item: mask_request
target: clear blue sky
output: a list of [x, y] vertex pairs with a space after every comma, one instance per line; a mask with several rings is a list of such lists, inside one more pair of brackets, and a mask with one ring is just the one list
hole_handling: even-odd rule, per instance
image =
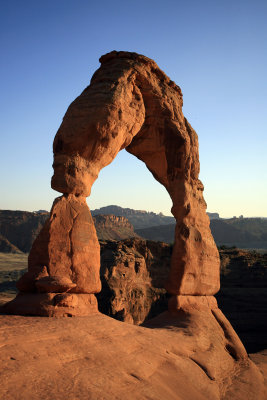
[[[184, 95], [184, 114], [198, 133], [200, 146], [201, 178], [205, 187], [204, 195], [210, 212], [219, 212], [222, 217], [240, 216], [267, 216], [267, 0], [195, 1], [164, 0], [106, 1], [65, 0], [29, 1], [10, 0], [1, 2], [0, 11], [1, 51], [1, 120], [0, 124], [1, 144], [0, 149], [1, 187], [0, 208], [28, 210], [50, 209], [53, 199], [60, 194], [50, 189], [53, 138], [69, 105], [89, 83], [91, 76], [99, 66], [98, 60], [101, 55], [113, 50], [135, 51], [154, 59], [165, 73], [181, 87]], [[171, 203], [165, 189], [155, 181], [141, 162], [125, 152], [121, 152], [114, 162], [103, 170], [94, 186], [88, 202], [91, 209], [112, 204], [170, 214]]]

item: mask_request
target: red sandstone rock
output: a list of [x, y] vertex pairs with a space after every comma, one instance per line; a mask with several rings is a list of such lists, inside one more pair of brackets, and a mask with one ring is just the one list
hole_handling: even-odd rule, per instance
[[225, 331], [214, 317], [211, 311], [202, 309], [171, 314], [167, 312], [152, 320], [144, 327], [122, 323], [99, 313], [81, 318], [39, 318], [0, 316], [1, 333], [0, 338], [0, 374], [1, 378], [0, 398], [10, 400], [32, 399], [63, 400], [68, 399], [83, 400], [87, 399], [128, 400], [266, 400], [266, 393], [264, 389], [264, 379], [260, 372], [250, 359], [237, 359], [228, 346], [229, 340]]
[[[29, 257], [29, 271], [37, 266], [46, 265], [49, 277], [69, 279], [75, 285], [70, 290], [74, 293], [96, 293], [100, 291], [101, 287], [99, 275], [100, 261], [100, 248], [90, 211], [83, 196], [78, 198], [72, 195], [68, 195], [56, 199], [53, 206], [48, 220], [33, 245]], [[20, 289], [19, 282], [17, 287]]]
[[54, 140], [54, 174], [52, 178], [52, 187], [63, 193], [73, 193], [80, 196], [89, 196], [92, 185], [97, 178], [101, 169], [110, 163], [121, 149], [125, 149], [143, 161], [156, 179], [165, 186], [173, 201], [172, 211], [177, 221], [171, 271], [166, 287], [171, 294], [198, 295], [213, 295], [219, 290], [219, 255], [209, 228], [209, 219], [206, 213], [206, 204], [203, 198], [203, 186], [198, 177], [199, 172], [198, 143], [197, 135], [183, 115], [182, 110], [183, 99], [180, 88], [161, 71], [153, 60], [135, 53], [119, 52], [114, 51], [100, 58], [102, 65], [93, 76], [91, 83], [75, 101], [70, 105]]
[[[88, 294], [97, 293], [102, 289], [99, 275], [100, 261], [100, 248], [91, 214], [84, 197], [77, 197], [73, 195], [65, 195], [55, 200], [49, 217], [32, 246], [28, 262], [28, 272], [18, 281], [17, 286], [21, 293], [10, 307], [10, 312], [15, 312], [17, 307], [17, 313], [36, 315], [85, 315], [86, 302], [82, 300], [77, 300], [80, 294]], [[52, 313], [53, 304], [57, 309], [54, 296], [43, 297], [48, 294], [68, 293], [77, 293], [75, 297], [64, 297], [73, 299], [70, 305], [61, 305], [61, 312]], [[30, 296], [24, 292], [38, 293], [44, 293], [44, 296]], [[29, 305], [28, 298], [37, 303], [33, 306]], [[92, 309], [88, 307], [88, 314]], [[81, 299], [86, 298], [82, 295]], [[50, 301], [43, 300], [44, 298]], [[7, 304], [6, 309], [9, 309]]]
[[96, 297], [92, 294], [59, 293], [19, 293], [16, 298], [2, 307], [1, 311], [11, 314], [53, 317], [62, 317], [85, 316], [91, 314], [98, 313], [98, 307]]
[[[101, 169], [110, 163], [121, 149], [125, 149], [143, 161], [156, 179], [168, 190], [173, 202], [172, 212], [177, 221], [170, 274], [165, 287], [172, 295], [212, 295], [219, 290], [219, 256], [209, 228], [209, 219], [206, 213], [206, 204], [203, 198], [203, 186], [199, 179], [198, 139], [196, 134], [182, 113], [182, 94], [180, 88], [161, 71], [153, 60], [135, 53], [119, 52], [114, 51], [100, 58], [102, 65], [92, 78], [90, 86], [70, 105], [54, 140], [54, 173], [51, 184], [53, 188], [65, 195], [55, 201], [48, 220], [33, 245], [29, 258], [29, 273], [17, 284], [20, 291], [32, 291], [82, 293], [96, 293], [100, 290], [99, 269], [99, 247], [91, 215], [85, 201]], [[36, 275], [36, 269], [47, 269], [48, 277]]]

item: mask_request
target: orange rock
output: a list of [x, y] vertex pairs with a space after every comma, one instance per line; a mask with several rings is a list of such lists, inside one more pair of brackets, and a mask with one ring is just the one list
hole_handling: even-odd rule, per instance
[[133, 53], [114, 51], [100, 58], [102, 64], [92, 78], [91, 83], [75, 101], [70, 105], [54, 140], [54, 174], [52, 178], [52, 188], [61, 192], [85, 196], [90, 194], [92, 185], [97, 178], [101, 169], [110, 163], [121, 149], [125, 149], [143, 161], [156, 179], [168, 190], [173, 202], [172, 212], [177, 221], [171, 271], [166, 288], [171, 294], [196, 295], [214, 295], [219, 289], [219, 255], [209, 228], [209, 219], [206, 213], [206, 204], [203, 198], [203, 186], [198, 177], [199, 171], [198, 140], [197, 135], [183, 115], [182, 110], [183, 101], [180, 88], [162, 72], [154, 61], [144, 56]]
[[121, 149], [125, 149], [143, 161], [156, 179], [165, 187], [173, 201], [172, 212], [177, 221], [170, 273], [165, 287], [172, 295], [214, 295], [219, 289], [219, 255], [209, 227], [209, 219], [206, 213], [206, 204], [203, 198], [203, 186], [198, 177], [199, 172], [198, 141], [197, 135], [183, 115], [182, 110], [183, 101], [181, 89], [162, 72], [154, 61], [144, 56], [133, 53], [114, 51], [100, 58], [102, 65], [92, 78], [91, 83], [69, 107], [54, 140], [54, 173], [51, 184], [53, 189], [63, 193], [62, 197], [55, 200], [49, 218], [33, 245], [29, 257], [29, 272], [17, 283], [20, 291], [54, 293], [60, 292], [77, 293], [98, 293], [101, 287], [99, 275], [100, 259], [100, 249], [91, 215], [84, 198], [90, 194], [92, 185], [97, 178], [101, 169], [111, 163]]
[[62, 317], [85, 316], [92, 314], [98, 313], [97, 298], [92, 294], [59, 293], [19, 293], [15, 299], [4, 305], [1, 309], [2, 312], [11, 314], [24, 315], [54, 317]]
[[[18, 280], [17, 286], [21, 293], [13, 302], [8, 309], [13, 313], [36, 315], [86, 315], [97, 309], [97, 303], [95, 298], [94, 308], [88, 307], [86, 312], [86, 302], [81, 299], [88, 298], [80, 295], [98, 293], [101, 289], [101, 283], [99, 275], [100, 263], [100, 248], [91, 214], [84, 197], [78, 197], [70, 194], [57, 198], [52, 207], [50, 216], [33, 244], [28, 261], [28, 272]], [[58, 300], [59, 293], [66, 294], [65, 298], [71, 299], [71, 305], [61, 305], [59, 310], [52, 312], [53, 307], [57, 308], [55, 294]], [[66, 295], [77, 293], [77, 297], [70, 297]], [[27, 292], [36, 293], [30, 296]], [[43, 294], [38, 296], [36, 291]], [[31, 305], [32, 301], [36, 305]]]
[[[100, 248], [91, 214], [84, 197], [77, 197], [73, 195], [66, 195], [56, 199], [51, 210], [50, 216], [33, 245], [28, 259], [29, 272], [39, 266], [47, 266], [48, 275], [54, 279], [69, 279], [69, 285], [74, 284], [70, 291], [74, 293], [98, 293], [101, 289], [101, 285], [99, 276], [100, 260]], [[58, 292], [57, 288], [52, 292]], [[19, 283], [17, 287], [21, 290]]]

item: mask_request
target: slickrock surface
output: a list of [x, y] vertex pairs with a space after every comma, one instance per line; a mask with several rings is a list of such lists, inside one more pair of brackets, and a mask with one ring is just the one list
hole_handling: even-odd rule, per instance
[[178, 315], [165, 313], [150, 322], [149, 327], [142, 327], [120, 322], [100, 314], [74, 318], [52, 318], [9, 316], [0, 316], [1, 333], [0, 338], [0, 373], [1, 377], [0, 398], [7, 400], [52, 400], [64, 400], [68, 399], [83, 400], [142, 400], [146, 399], [155, 400], [265, 400], [263, 378], [256, 366], [243, 354], [241, 345], [238, 353], [232, 353], [231, 337], [226, 337], [227, 331], [216, 319], [210, 310], [204, 309], [197, 311], [192, 309]]
[[[171, 247], [163, 243], [157, 243], [136, 239], [117, 242], [100, 242], [101, 248], [101, 269], [102, 291], [97, 295], [100, 311], [119, 320], [137, 323], [141, 323], [146, 319], [153, 317], [166, 310], [168, 297], [166, 290], [161, 287], [166, 280], [169, 272], [171, 255]], [[267, 260], [266, 255], [235, 249], [220, 250], [221, 262], [221, 290], [216, 295], [220, 307], [235, 329], [250, 354], [267, 348], [267, 281]], [[16, 255], [2, 253], [0, 261], [0, 304], [12, 299], [16, 295], [15, 284], [27, 266], [26, 254]]]

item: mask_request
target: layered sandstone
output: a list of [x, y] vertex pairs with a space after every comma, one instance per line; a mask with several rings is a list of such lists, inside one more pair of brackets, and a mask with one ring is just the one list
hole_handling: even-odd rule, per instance
[[97, 310], [97, 303], [93, 294], [101, 291], [101, 284], [99, 275], [100, 263], [100, 248], [91, 214], [84, 198], [69, 194], [58, 198], [54, 202], [49, 217], [33, 245], [28, 260], [28, 272], [21, 277], [17, 284], [20, 294], [10, 303], [6, 305], [6, 311], [13, 313], [33, 315], [58, 316], [86, 315]]
[[63, 400], [68, 399], [85, 400], [89, 399], [122, 400], [192, 400], [265, 400], [264, 380], [258, 369], [244, 353], [243, 349], [219, 315], [213, 315], [214, 309], [203, 308], [171, 314], [167, 312], [152, 320], [144, 327], [123, 323], [101, 314], [97, 314], [81, 318], [49, 318], [13, 316], [0, 316], [1, 333], [0, 340], [0, 373], [1, 377], [0, 398], [8, 400], [35, 399], [44, 399]]

